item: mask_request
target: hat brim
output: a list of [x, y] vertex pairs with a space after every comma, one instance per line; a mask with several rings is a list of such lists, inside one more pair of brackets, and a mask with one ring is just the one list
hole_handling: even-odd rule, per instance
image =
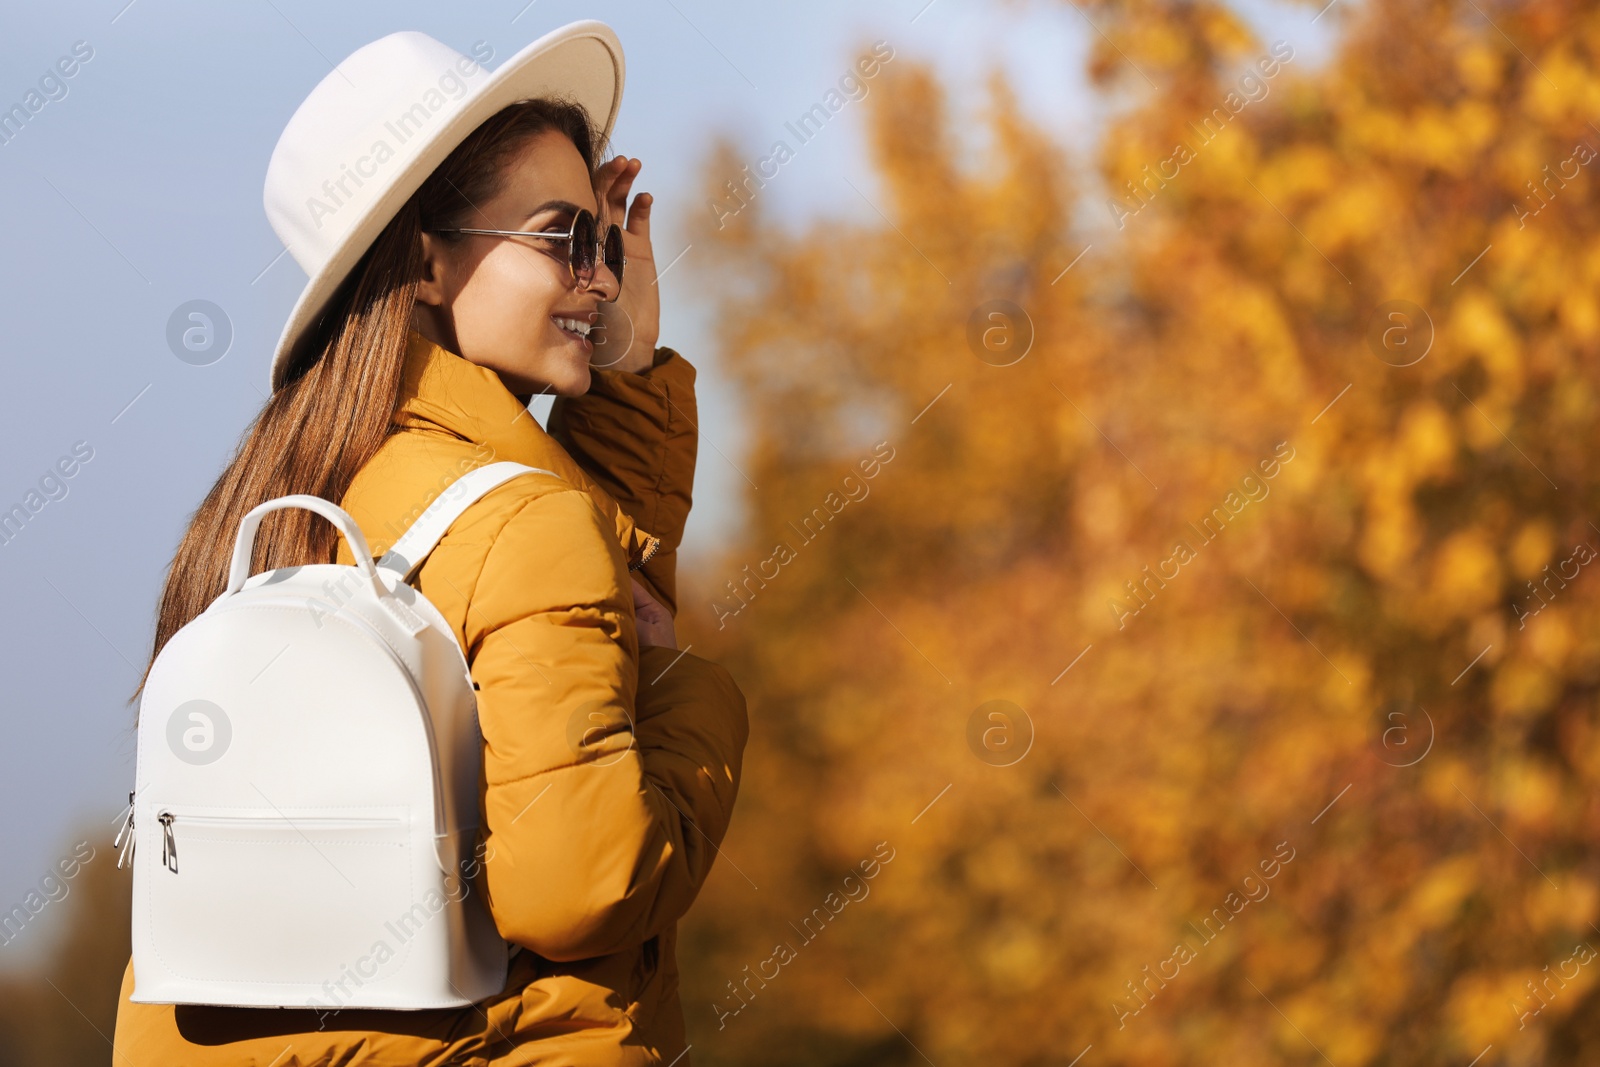
[[314, 328], [345, 281], [399, 209], [445, 159], [475, 129], [506, 106], [545, 95], [561, 95], [582, 105], [605, 139], [612, 133], [620, 105], [626, 71], [620, 41], [611, 27], [597, 20], [580, 20], [554, 30], [517, 52], [477, 85], [465, 104], [449, 120], [429, 130], [426, 140], [380, 194], [372, 200], [321, 269], [312, 276], [291, 312], [272, 356], [271, 388], [278, 389], [300, 344]]

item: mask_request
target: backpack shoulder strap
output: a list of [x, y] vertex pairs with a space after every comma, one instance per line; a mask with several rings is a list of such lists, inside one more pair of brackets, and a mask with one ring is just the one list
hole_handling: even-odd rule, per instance
[[464, 511], [489, 491], [516, 476], [529, 472], [549, 474], [553, 472], [512, 461], [499, 461], [473, 469], [450, 484], [416, 519], [377, 562], [377, 566], [398, 573], [403, 581], [408, 580], [453, 523]]

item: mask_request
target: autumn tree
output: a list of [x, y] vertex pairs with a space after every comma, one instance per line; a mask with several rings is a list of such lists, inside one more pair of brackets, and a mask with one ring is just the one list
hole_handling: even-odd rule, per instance
[[[1238, 14], [1216, 4], [1084, 3], [1062, 15], [1096, 25], [1089, 73], [1106, 94], [1127, 100], [1097, 146], [1060, 146], [1028, 123], [998, 76], [981, 120], [993, 150], [963, 161], [936, 73], [898, 59], [866, 102], [873, 181], [856, 183], [866, 223], [825, 220], [795, 236], [769, 218], [760, 198], [696, 236], [709, 289], [722, 295], [722, 365], [737, 377], [753, 444], [736, 462], [750, 481], [748, 535], [695, 581], [685, 616], [746, 687], [754, 720], [744, 796], [710, 899], [686, 931], [685, 1006], [701, 1063], [1067, 1063], [1092, 1044], [1083, 1064], [1471, 1062], [1585, 1064], [1600, 1046], [1595, 1017], [1597, 712], [1600, 521], [1590, 469], [1600, 316], [1593, 160], [1600, 134], [1600, 18], [1592, 7], [1376, 0], [1303, 14], [1339, 24], [1336, 55], [1313, 70], [1296, 40], [1260, 41]], [[862, 897], [837, 908], [843, 883], [880, 841], [895, 849]], [[713, 190], [740, 168], [731, 144], [707, 161]], [[894, 454], [867, 479], [861, 464], [882, 441]], [[832, 918], [814, 937], [801, 920], [821, 905]]]

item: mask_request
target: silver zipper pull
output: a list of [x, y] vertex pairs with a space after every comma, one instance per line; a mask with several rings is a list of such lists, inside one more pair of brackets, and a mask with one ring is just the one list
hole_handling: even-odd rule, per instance
[[125, 862], [131, 861], [134, 848], [134, 816], [133, 803], [135, 794], [130, 792], [127, 816], [113, 841], [113, 847], [118, 849], [118, 861], [116, 866], [119, 870], [123, 868]]
[[158, 821], [163, 829], [163, 847], [162, 860], [163, 864], [174, 873], [178, 871], [175, 840], [172, 827], [173, 817], [172, 813], [165, 811], [158, 814]]

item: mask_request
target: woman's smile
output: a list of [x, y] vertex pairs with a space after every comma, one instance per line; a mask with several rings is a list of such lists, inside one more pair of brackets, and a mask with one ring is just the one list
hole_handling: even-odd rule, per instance
[[587, 313], [559, 314], [551, 316], [551, 320], [559, 332], [579, 346], [586, 359], [593, 353], [594, 343], [589, 336], [593, 328], [592, 313]]

